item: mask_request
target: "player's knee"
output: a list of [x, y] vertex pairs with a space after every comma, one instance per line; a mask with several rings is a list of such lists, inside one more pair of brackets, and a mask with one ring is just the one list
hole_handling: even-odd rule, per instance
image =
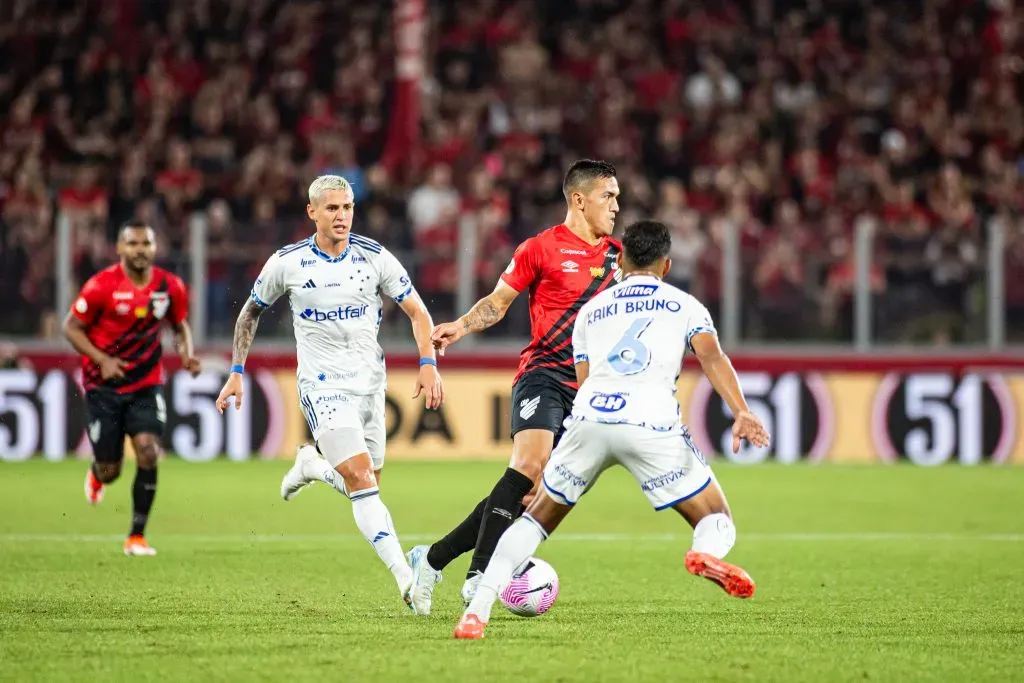
[[136, 455], [138, 467], [142, 469], [155, 469], [159, 461], [162, 449], [158, 441], [154, 440], [148, 440], [136, 445]]
[[337, 470], [344, 480], [346, 490], [351, 496], [360, 491], [377, 487], [377, 480], [372, 467], [344, 467], [353, 461], [348, 461], [337, 468]]
[[121, 463], [116, 462], [114, 463], [95, 463], [94, 467], [94, 471], [98, 479], [105, 484], [109, 484], [113, 482], [120, 476], [121, 470]]
[[516, 433], [513, 442], [513, 450], [510, 467], [536, 483], [540, 478], [542, 472], [551, 454], [555, 435], [550, 431], [539, 429], [527, 429]]

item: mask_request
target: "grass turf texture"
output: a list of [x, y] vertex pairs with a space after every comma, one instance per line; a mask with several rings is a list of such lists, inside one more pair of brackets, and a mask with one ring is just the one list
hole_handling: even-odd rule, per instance
[[[392, 579], [354, 527], [348, 502], [319, 483], [288, 504], [277, 497], [285, 462], [191, 464], [165, 461], [148, 537], [161, 554], [155, 558], [124, 558], [119, 545], [129, 523], [132, 464], [96, 510], [84, 503], [84, 462], [31, 462], [0, 467], [0, 681], [154, 681], [201, 680], [292, 681], [530, 681], [760, 680], [811, 681], [1014, 680], [1024, 669], [1024, 495], [1024, 468], [977, 468], [717, 466], [738, 522], [739, 540], [729, 559], [747, 568], [759, 585], [754, 600], [738, 601], [682, 568], [690, 530], [674, 512], [653, 513], [627, 473], [610, 470], [540, 553], [561, 575], [562, 593], [551, 612], [537, 619], [516, 618], [498, 606], [484, 642], [458, 642], [450, 638], [462, 606], [457, 597], [469, 557], [452, 564], [436, 592], [432, 617], [414, 618], [401, 603]], [[383, 491], [406, 549], [450, 528], [488, 490], [504, 466], [499, 463], [393, 463], [386, 470]]]

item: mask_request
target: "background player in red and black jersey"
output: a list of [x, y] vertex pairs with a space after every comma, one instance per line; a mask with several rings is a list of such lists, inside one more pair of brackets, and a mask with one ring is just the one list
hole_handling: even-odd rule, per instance
[[476, 546], [462, 595], [468, 603], [500, 537], [522, 510], [523, 500], [533, 489], [563, 429], [563, 421], [570, 413], [577, 388], [571, 343], [574, 319], [583, 304], [613, 283], [620, 243], [610, 237], [618, 208], [619, 189], [614, 166], [604, 161], [578, 160], [569, 167], [562, 186], [568, 206], [565, 222], [522, 242], [492, 293], [475, 304], [470, 311], [454, 322], [436, 326], [432, 337], [439, 352], [469, 333], [486, 329], [500, 320], [516, 297], [528, 289], [532, 341], [522, 352], [512, 391], [512, 424], [513, 452], [509, 467], [491, 492], [459, 526], [431, 547], [419, 546], [410, 551], [410, 561], [416, 575], [413, 591], [427, 592], [426, 600], [447, 563]]
[[123, 548], [126, 555], [156, 555], [156, 551], [145, 541], [144, 531], [156, 492], [157, 466], [162, 450], [160, 441], [166, 421], [166, 408], [162, 392], [163, 382], [161, 331], [166, 322], [177, 332], [177, 348], [184, 368], [197, 376], [201, 365], [194, 355], [191, 331], [187, 322], [188, 306], [187, 290], [179, 277], [153, 265], [156, 248], [154, 231], [143, 223], [127, 223], [120, 231], [117, 246], [120, 262], [96, 274], [84, 284], [63, 324], [64, 336], [81, 355], [89, 435], [95, 459], [86, 476], [85, 491], [89, 503], [98, 504], [102, 498], [105, 486], [120, 476], [125, 436], [131, 437], [138, 465], [133, 488], [133, 512], [131, 530]]

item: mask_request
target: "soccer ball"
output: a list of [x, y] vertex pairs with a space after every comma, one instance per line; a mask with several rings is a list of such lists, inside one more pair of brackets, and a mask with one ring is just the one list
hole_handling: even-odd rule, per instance
[[556, 600], [559, 590], [558, 576], [552, 566], [539, 558], [531, 557], [516, 574], [500, 594], [500, 599], [507, 609], [518, 616], [533, 617], [544, 613], [549, 610]]

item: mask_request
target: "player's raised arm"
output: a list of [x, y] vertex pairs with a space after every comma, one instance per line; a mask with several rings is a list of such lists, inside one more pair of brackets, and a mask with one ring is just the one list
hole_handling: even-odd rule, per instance
[[506, 284], [503, 280], [499, 280], [494, 290], [488, 295], [477, 302], [469, 311], [454, 322], [444, 323], [435, 327], [432, 334], [433, 346], [443, 355], [445, 348], [470, 333], [481, 331], [490, 327], [502, 319], [519, 292]]
[[435, 327], [432, 336], [434, 346], [442, 355], [445, 348], [470, 333], [481, 331], [490, 327], [502, 319], [510, 306], [520, 292], [526, 289], [541, 276], [541, 259], [534, 238], [525, 241], [517, 248], [509, 265], [504, 272], [492, 292], [477, 302], [469, 311], [454, 322], [444, 323]]
[[727, 404], [734, 415], [733, 434], [733, 451], [738, 452], [742, 440], [747, 440], [759, 447], [768, 447], [770, 436], [759, 418], [750, 409], [743, 395], [737, 375], [728, 357], [721, 348], [716, 333], [709, 331], [701, 331], [692, 335], [689, 343], [698, 359], [705, 374], [715, 390]]

